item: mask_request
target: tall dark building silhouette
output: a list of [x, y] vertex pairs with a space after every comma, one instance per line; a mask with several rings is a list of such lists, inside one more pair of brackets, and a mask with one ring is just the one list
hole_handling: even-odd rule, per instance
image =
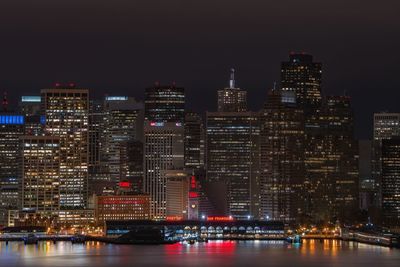
[[169, 86], [161, 86], [157, 84], [153, 87], [145, 88], [145, 118], [147, 121], [162, 122], [178, 122], [183, 123], [185, 114], [185, 95], [184, 88], [180, 87], [176, 87], [175, 85]]
[[358, 209], [358, 144], [354, 137], [353, 129], [354, 127], [353, 114], [350, 97], [344, 96], [332, 96], [326, 98], [323, 105], [316, 118], [318, 127], [314, 127], [311, 131], [306, 129], [306, 140], [305, 163], [307, 179], [306, 184], [308, 188], [309, 198], [309, 209], [311, 217], [315, 220], [320, 221], [331, 221], [337, 219], [341, 221], [352, 221]]
[[312, 55], [304, 54], [290, 53], [288, 62], [282, 62], [281, 69], [281, 87], [283, 91], [291, 91], [296, 93], [296, 96], [299, 106], [305, 108], [306, 115], [314, 109], [319, 107], [321, 102], [321, 92], [322, 70], [322, 64], [314, 62]]
[[295, 92], [276, 90], [271, 90], [268, 94], [266, 102], [260, 119], [261, 129], [261, 159], [260, 176], [261, 216], [265, 219], [284, 221], [289, 223], [293, 223], [304, 215], [305, 210], [304, 187], [305, 180], [304, 159], [304, 119], [303, 110], [297, 107]]
[[239, 219], [246, 219], [250, 217], [259, 218], [259, 162], [260, 158], [259, 136], [260, 132], [259, 121], [259, 113], [247, 112], [246, 101], [246, 92], [236, 88], [235, 83], [233, 70], [232, 70], [229, 88], [218, 91], [218, 112], [207, 112], [206, 137], [207, 143], [206, 162], [207, 170], [206, 174], [207, 184], [210, 199], [216, 210], [220, 213], [224, 213]]
[[387, 226], [391, 226], [400, 227], [400, 137], [397, 136], [390, 139], [386, 139], [382, 140], [381, 166], [382, 200], [382, 209], [383, 221]]
[[[260, 155], [259, 138], [260, 130], [258, 113], [250, 112], [207, 112], [207, 153], [206, 157], [207, 175], [207, 182], [227, 188], [219, 190], [212, 195], [210, 193], [210, 199], [215, 197], [214, 204], [218, 210], [239, 219], [246, 219], [249, 217], [259, 217], [259, 165]], [[226, 190], [226, 194], [222, 193]]]
[[205, 134], [203, 121], [200, 115], [194, 112], [187, 112], [185, 116], [185, 168], [191, 169], [197, 173], [202, 171], [204, 169], [205, 151]]
[[116, 186], [122, 181], [126, 179], [127, 171], [125, 163], [128, 162], [127, 146], [130, 142], [138, 140], [143, 140], [143, 103], [137, 102], [134, 98], [123, 96], [107, 96], [104, 101], [104, 118], [101, 142], [101, 160], [102, 168], [106, 173], [107, 179]]
[[247, 111], [247, 92], [237, 87], [236, 88], [235, 74], [235, 70], [231, 68], [231, 73], [229, 83], [229, 87], [222, 89], [218, 90], [217, 95], [218, 93], [218, 112], [242, 112]]
[[372, 147], [373, 151], [372, 160], [372, 176], [376, 190], [377, 197], [375, 201], [378, 207], [381, 207], [382, 201], [382, 144], [383, 140], [387, 140], [400, 135], [400, 113], [395, 113], [381, 112], [374, 114], [373, 129], [373, 140]]

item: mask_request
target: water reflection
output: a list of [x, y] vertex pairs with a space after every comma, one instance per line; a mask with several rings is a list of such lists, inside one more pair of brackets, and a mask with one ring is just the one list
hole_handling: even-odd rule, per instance
[[88, 242], [84, 244], [72, 244], [68, 242], [41, 242], [37, 245], [25, 245], [21, 242], [11, 242], [7, 245], [0, 241], [0, 266], [76, 266], [97, 267], [106, 266], [110, 267], [123, 266], [185, 266], [244, 266], [248, 265], [255, 266], [335, 266], [363, 266], [367, 265], [392, 266], [397, 266], [400, 261], [400, 250], [373, 246], [349, 242], [343, 242], [332, 240], [305, 240], [302, 245], [295, 245], [280, 241], [242, 241], [238, 242], [228, 241], [215, 241], [207, 243], [197, 243], [193, 245], [182, 243], [163, 246], [120, 246], [104, 244], [97, 242]]

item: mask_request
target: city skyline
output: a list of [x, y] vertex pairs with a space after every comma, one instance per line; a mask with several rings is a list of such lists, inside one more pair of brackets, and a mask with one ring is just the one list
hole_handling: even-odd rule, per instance
[[0, 16], [0, 31], [3, 40], [0, 44], [0, 50], [3, 55], [0, 65], [0, 91], [8, 91], [11, 100], [23, 92], [30, 94], [55, 82], [74, 81], [83, 87], [93, 88], [92, 94], [99, 98], [107, 92], [113, 92], [117, 95], [129, 95], [143, 99], [142, 89], [158, 81], [168, 84], [175, 80], [177, 84], [186, 88], [189, 108], [196, 111], [213, 110], [216, 104], [206, 100], [215, 96], [215, 90], [225, 86], [227, 70], [232, 67], [237, 70], [238, 86], [248, 90], [250, 110], [255, 110], [264, 106], [261, 99], [279, 78], [279, 65], [290, 51], [300, 52], [304, 51], [314, 55], [316, 60], [324, 64], [323, 90], [325, 94], [341, 94], [345, 91], [353, 97], [356, 114], [356, 136], [363, 138], [371, 136], [372, 128], [368, 122], [373, 112], [396, 111], [400, 84], [396, 77], [399, 55], [399, 19], [395, 11], [400, 4], [396, 1], [388, 0], [384, 6], [368, 1], [329, 1], [325, 3], [314, 0], [299, 1], [287, 0], [282, 2], [253, 0], [245, 4], [225, 0], [215, 1], [206, 0], [190, 5], [180, 0], [172, 0], [162, 4], [152, 1], [133, 3], [125, 0], [109, 1], [58, 1], [39, 0], [34, 2], [23, 0], [18, 2], [6, 0], [1, 3]]

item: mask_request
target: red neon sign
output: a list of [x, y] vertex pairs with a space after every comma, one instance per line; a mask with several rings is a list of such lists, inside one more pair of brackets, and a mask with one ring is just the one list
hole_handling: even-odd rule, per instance
[[196, 192], [189, 192], [189, 198], [198, 198], [199, 196], [200, 195]]
[[191, 189], [196, 189], [196, 180], [195, 176], [191, 176], [191, 180], [190, 185], [191, 183]]
[[207, 216], [207, 221], [234, 221], [233, 217], [229, 216], [209, 216], [208, 218]]
[[131, 183], [129, 182], [119, 182], [119, 187], [123, 188], [127, 188], [131, 187]]
[[166, 219], [166, 221], [182, 221], [183, 219], [183, 217], [181, 216], [167, 216]]

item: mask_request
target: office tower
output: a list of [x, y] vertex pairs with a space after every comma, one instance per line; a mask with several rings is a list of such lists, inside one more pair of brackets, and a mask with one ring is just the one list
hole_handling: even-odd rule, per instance
[[385, 140], [390, 139], [395, 136], [400, 136], [400, 113], [389, 113], [383, 112], [381, 113], [375, 113], [374, 116], [373, 142], [372, 169], [372, 177], [375, 183], [377, 194], [377, 207], [381, 206], [382, 201], [381, 194], [381, 172], [382, 164], [381, 160], [382, 148], [382, 141]]
[[400, 137], [393, 137], [390, 139], [383, 139], [382, 143], [381, 166], [382, 176], [381, 184], [382, 183], [381, 189], [382, 195], [382, 209], [383, 221], [385, 225], [395, 227], [400, 227]]
[[189, 195], [190, 183], [189, 185], [190, 173], [183, 170], [167, 170], [164, 174], [166, 178], [166, 214], [167, 218], [172, 217], [183, 219], [185, 220], [188, 219]]
[[359, 171], [360, 193], [360, 209], [364, 211], [368, 211], [369, 216], [371, 216], [370, 209], [376, 205], [377, 195], [375, 188], [375, 183], [372, 177], [372, 140], [359, 140]]
[[304, 54], [290, 53], [288, 62], [282, 62], [281, 69], [281, 87], [283, 91], [290, 91], [295, 92], [297, 101], [300, 107], [304, 108], [306, 117], [314, 109], [319, 107], [321, 103], [321, 92], [322, 70], [322, 64], [314, 62], [312, 55]]
[[60, 167], [60, 143], [58, 137], [50, 136], [23, 136], [21, 139], [21, 154], [20, 158], [21, 188], [20, 186], [21, 194], [21, 210], [26, 211], [43, 213], [47, 213], [47, 215], [54, 215], [51, 213], [59, 210], [59, 189]]
[[307, 175], [307, 183], [309, 196], [310, 214], [315, 221], [332, 221], [337, 220], [350, 222], [354, 220], [358, 209], [358, 190], [359, 186], [358, 177], [358, 144], [353, 135], [354, 122], [350, 96], [332, 96], [327, 97], [318, 116], [318, 127], [314, 127], [312, 134], [306, 137], [305, 163]]
[[121, 177], [125, 181], [129, 182], [131, 190], [136, 194], [139, 194], [143, 192], [143, 142], [134, 140], [125, 143], [121, 148]]
[[297, 106], [295, 93], [290, 91], [272, 90], [268, 93], [266, 102], [260, 119], [261, 129], [261, 168], [260, 179], [261, 215], [262, 219], [283, 221], [289, 223], [299, 222], [305, 211], [304, 186], [305, 181], [304, 158], [304, 117], [303, 110]]
[[222, 89], [218, 90], [218, 112], [242, 112], [247, 111], [247, 93], [246, 91], [236, 87], [235, 74], [235, 70], [231, 68], [231, 71], [229, 83], [229, 87]]
[[88, 165], [89, 185], [89, 191], [93, 194], [94, 190], [93, 186], [100, 181], [107, 180], [107, 178], [101, 164], [101, 153], [103, 137], [105, 116], [104, 112], [103, 101], [97, 100], [89, 100], [89, 132], [88, 134], [89, 138], [89, 161]]
[[168, 170], [180, 169], [184, 167], [184, 126], [179, 122], [153, 122], [145, 121], [144, 128], [144, 193], [149, 194], [151, 199], [151, 217], [155, 219], [166, 219], [166, 186], [167, 180], [164, 172]]
[[188, 208], [188, 220], [198, 220], [200, 217], [200, 209], [201, 191], [200, 184], [196, 176], [192, 175], [190, 177], [189, 193]]
[[20, 113], [24, 115], [25, 116], [36, 115], [40, 115], [41, 109], [41, 96], [22, 96], [19, 103], [19, 107]]
[[203, 121], [200, 115], [194, 112], [187, 112], [185, 116], [185, 169], [191, 169], [197, 173], [201, 172], [204, 168], [204, 157], [205, 143], [204, 145], [205, 137]]
[[24, 126], [25, 120], [24, 116], [14, 113], [5, 111], [0, 113], [0, 225], [8, 225], [8, 210], [16, 210], [18, 207], [18, 172], [19, 144], [20, 140], [19, 139], [24, 133]]
[[100, 226], [104, 225], [105, 221], [144, 220], [150, 219], [150, 197], [147, 195], [112, 195], [108, 196], [95, 196], [95, 211], [96, 223]]
[[89, 148], [88, 134], [89, 91], [86, 89], [77, 89], [72, 85], [70, 86], [58, 86], [52, 89], [42, 89], [41, 91], [43, 112], [46, 120], [45, 131], [46, 135], [57, 137], [60, 139], [60, 183], [59, 187], [60, 193], [60, 209], [82, 209], [87, 206], [88, 190], [88, 146]]
[[145, 89], [145, 119], [149, 121], [158, 122], [175, 122], [184, 123], [185, 101], [185, 97], [184, 88], [180, 87], [176, 87], [175, 85], [169, 86], [160, 86], [157, 82], [154, 87], [150, 87]]
[[218, 211], [234, 217], [238, 219], [246, 219], [249, 217], [258, 217], [259, 213], [259, 158], [260, 154], [259, 139], [260, 130], [258, 114], [251, 112], [207, 112], [207, 124], [206, 128], [207, 140], [207, 152], [206, 157], [207, 175], [208, 191], [208, 195]]
[[35, 136], [44, 135], [44, 125], [45, 121], [44, 116], [41, 116], [41, 96], [22, 96], [19, 105], [19, 112], [25, 116], [25, 135], [33, 135]]
[[128, 143], [132, 141], [143, 139], [143, 104], [138, 102], [133, 98], [122, 96], [106, 96], [104, 103], [104, 119], [102, 147], [101, 158], [103, 168], [107, 174], [108, 180], [116, 185], [121, 181], [126, 179], [126, 171], [123, 167], [123, 163], [128, 161], [126, 152]]

